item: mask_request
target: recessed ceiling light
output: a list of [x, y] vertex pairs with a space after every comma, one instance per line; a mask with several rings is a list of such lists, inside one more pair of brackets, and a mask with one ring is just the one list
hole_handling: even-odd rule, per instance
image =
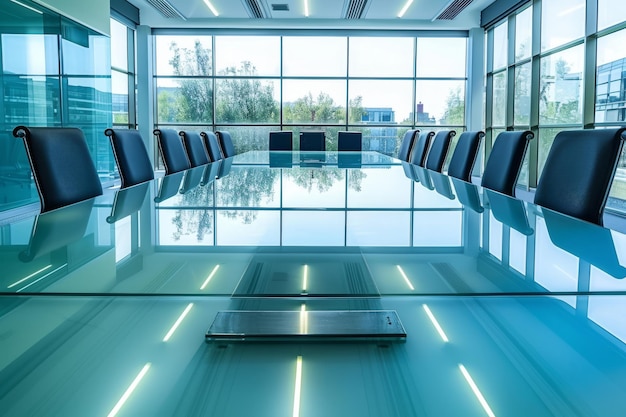
[[308, 0], [304, 0], [304, 6], [305, 12], [304, 10], [305, 17], [309, 17], [309, 13]]
[[209, 0], [204, 0], [204, 1], [207, 6], [216, 17], [220, 15], [219, 14], [215, 8]]
[[39, 14], [43, 14], [43, 12], [39, 10], [27, 5], [20, 2], [16, 0], [11, 0], [12, 2], [30, 10], [35, 12]]
[[403, 16], [406, 12], [410, 5], [412, 4], [413, 0], [408, 0], [401, 10], [398, 15], [399, 18], [403, 17]]

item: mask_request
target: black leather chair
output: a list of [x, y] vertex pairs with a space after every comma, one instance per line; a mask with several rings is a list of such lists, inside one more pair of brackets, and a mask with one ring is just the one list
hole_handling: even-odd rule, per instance
[[236, 152], [232, 138], [228, 131], [215, 131], [224, 158], [229, 158], [235, 156]]
[[338, 151], [362, 152], [362, 132], [354, 131], [338, 131]]
[[484, 132], [480, 131], [467, 131], [460, 135], [450, 161], [447, 174], [452, 177], [454, 177], [467, 182], [471, 182], [471, 176], [473, 168], [479, 152], [481, 141], [484, 136]]
[[413, 147], [416, 134], [419, 133], [419, 130], [413, 130], [409, 129], [405, 134], [401, 142], [398, 153], [397, 158], [402, 161], [410, 162], [409, 158]]
[[485, 167], [481, 183], [482, 186], [510, 196], [515, 196], [515, 187], [517, 182], [529, 141], [535, 136], [531, 131], [507, 131], [499, 134], [493, 146]]
[[18, 126], [13, 131], [13, 135], [23, 139], [36, 186], [41, 200], [41, 212], [45, 212], [98, 196], [102, 194], [102, 186], [94, 163], [91, 157], [83, 132], [77, 128], [47, 127], [32, 127]]
[[416, 134], [416, 139], [415, 139], [412, 151], [410, 155], [409, 161], [410, 163], [424, 167], [428, 150], [431, 144], [432, 139], [435, 134], [433, 130]]
[[165, 175], [168, 175], [188, 169], [192, 166], [190, 163], [179, 135], [174, 129], [155, 129], [154, 132], [158, 139], [159, 149], [165, 168]]
[[109, 223], [114, 223], [119, 220], [127, 217], [132, 214], [139, 211], [145, 199], [150, 184], [146, 182], [134, 186], [118, 190], [115, 195], [114, 201], [110, 215], [105, 219]]
[[191, 167], [195, 167], [208, 164], [210, 162], [208, 154], [203, 143], [202, 138], [198, 132], [188, 131], [181, 131], [179, 133], [182, 138], [183, 145], [191, 165]]
[[269, 133], [269, 151], [293, 151], [293, 131], [274, 131]]
[[443, 168], [450, 145], [452, 139], [457, 133], [453, 130], [448, 131], [441, 131], [437, 132], [432, 142], [426, 161], [425, 167], [430, 170], [438, 172], [442, 172]]
[[614, 128], [610, 129], [598, 129], [562, 131], [557, 134], [549, 151], [536, 191], [534, 202], [539, 205], [584, 220], [601, 225], [603, 224], [602, 216], [623, 145], [626, 128]]
[[308, 152], [313, 151], [322, 152], [326, 150], [326, 146], [325, 131], [304, 131], [300, 133], [299, 141], [300, 139], [300, 151], [304, 152]]
[[212, 163], [213, 162], [218, 161], [224, 158], [221, 151], [218, 141], [217, 136], [212, 132], [208, 131], [204, 131], [200, 133], [200, 134], [204, 142], [204, 145], [207, 152]]
[[529, 223], [525, 207], [523, 201], [485, 188], [484, 192], [489, 202], [489, 206], [495, 219], [517, 231], [524, 235], [529, 236], [535, 232]]
[[121, 182], [121, 188], [129, 187], [150, 180], [154, 179], [154, 173], [143, 139], [137, 130], [123, 129], [109, 129], [104, 130], [105, 135], [109, 137], [115, 159], [117, 164]]

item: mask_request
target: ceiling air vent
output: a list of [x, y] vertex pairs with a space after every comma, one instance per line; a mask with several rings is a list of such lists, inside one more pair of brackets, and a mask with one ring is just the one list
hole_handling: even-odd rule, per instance
[[165, 0], [146, 0], [149, 4], [155, 8], [160, 14], [167, 18], [181, 18], [179, 19], [187, 20], [185, 16], [184, 16], [175, 8], [171, 4]]
[[289, 11], [289, 5], [287, 4], [271, 4], [272, 11]]
[[454, 0], [433, 20], [452, 20], [465, 9], [468, 5], [472, 3], [473, 0]]
[[342, 18], [347, 19], [361, 19], [365, 14], [366, 7], [368, 6], [369, 0], [347, 0], [344, 4], [344, 10], [343, 8]]
[[242, 0], [243, 5], [251, 18], [255, 18], [260, 19], [266, 18], [267, 14], [264, 9], [263, 5], [261, 4], [261, 0]]

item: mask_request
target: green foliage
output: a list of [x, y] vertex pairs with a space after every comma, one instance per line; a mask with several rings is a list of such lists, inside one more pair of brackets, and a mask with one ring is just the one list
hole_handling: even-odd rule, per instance
[[[278, 103], [274, 98], [274, 91], [273, 84], [263, 84], [260, 80], [240, 78], [230, 78], [219, 81], [217, 95], [216, 112], [217, 120], [221, 123], [263, 123], [279, 121], [279, 112]], [[243, 61], [239, 68], [231, 67], [226, 69], [221, 75], [238, 77], [256, 75], [256, 68], [248, 61]]]
[[307, 95], [298, 99], [293, 103], [284, 103], [283, 108], [283, 113], [284, 121], [288, 123], [340, 123], [345, 121], [345, 109], [335, 104], [333, 99], [326, 93], [321, 92], [315, 99], [310, 91]]
[[456, 89], [449, 91], [448, 96], [446, 100], [446, 108], [444, 112], [441, 120], [441, 124], [456, 125], [463, 125], [465, 118], [465, 103], [464, 98], [461, 93], [461, 87], [457, 87]]
[[[580, 123], [582, 120], [582, 116], [579, 103], [579, 96], [581, 79], [575, 77], [571, 77], [570, 71], [570, 67], [566, 61], [560, 58], [555, 62], [554, 69], [554, 75], [552, 75], [549, 66], [549, 60], [542, 60], [542, 66], [541, 71], [542, 75], [540, 92], [539, 96], [540, 108], [540, 122], [554, 124], [567, 124]], [[557, 85], [561, 87], [560, 92], [569, 90], [574, 93], [574, 97], [562, 97], [557, 89]]]
[[[199, 78], [197, 79], [184, 79], [180, 81], [180, 86], [178, 96], [176, 99], [176, 122], [188, 121], [195, 122], [212, 121], [213, 97], [213, 89], [211, 80], [207, 78]], [[211, 50], [203, 47], [200, 41], [196, 41], [194, 45], [193, 49], [183, 48], [179, 48], [177, 44], [173, 41], [170, 47], [173, 53], [173, 57], [170, 61], [175, 75], [182, 76], [212, 76]], [[171, 109], [166, 109], [167, 114], [171, 112]]]

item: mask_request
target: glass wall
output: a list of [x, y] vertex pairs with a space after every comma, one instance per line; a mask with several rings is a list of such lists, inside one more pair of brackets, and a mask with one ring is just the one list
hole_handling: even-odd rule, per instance
[[0, 12], [0, 84], [2, 88], [0, 131], [0, 212], [39, 202], [22, 141], [12, 136], [12, 129], [19, 125], [34, 126], [69, 126], [82, 128], [101, 179], [106, 180], [110, 178], [114, 161], [109, 147], [104, 138], [103, 132], [111, 123], [111, 83], [109, 51], [109, 38], [89, 30], [47, 10], [36, 4], [25, 0], [21, 2], [4, 2]]
[[312, 32], [306, 36], [230, 36], [224, 35], [210, 36], [193, 34], [163, 35], [155, 32], [156, 127], [197, 130], [230, 130], [239, 152], [256, 149], [267, 149], [269, 132], [273, 130], [293, 130], [295, 139], [301, 130], [325, 130], [328, 149], [336, 149], [338, 130], [357, 130], [363, 132], [364, 148], [394, 155], [405, 131], [410, 128], [464, 130], [465, 124], [466, 54], [467, 37], [444, 33], [439, 38], [404, 35], [366, 36], [327, 36], [322, 32]]
[[[623, 46], [626, 42], [626, 9], [621, 1], [611, 0], [586, 1], [582, 0], [533, 0], [487, 30], [489, 42], [487, 67], [488, 95], [493, 101], [492, 111], [486, 127], [492, 141], [501, 129], [515, 130], [531, 129], [535, 134], [519, 185], [532, 187], [536, 186], [555, 135], [564, 129], [598, 128], [623, 125], [626, 119], [626, 51]], [[608, 203], [609, 208], [626, 210], [626, 160], [622, 157]]]

